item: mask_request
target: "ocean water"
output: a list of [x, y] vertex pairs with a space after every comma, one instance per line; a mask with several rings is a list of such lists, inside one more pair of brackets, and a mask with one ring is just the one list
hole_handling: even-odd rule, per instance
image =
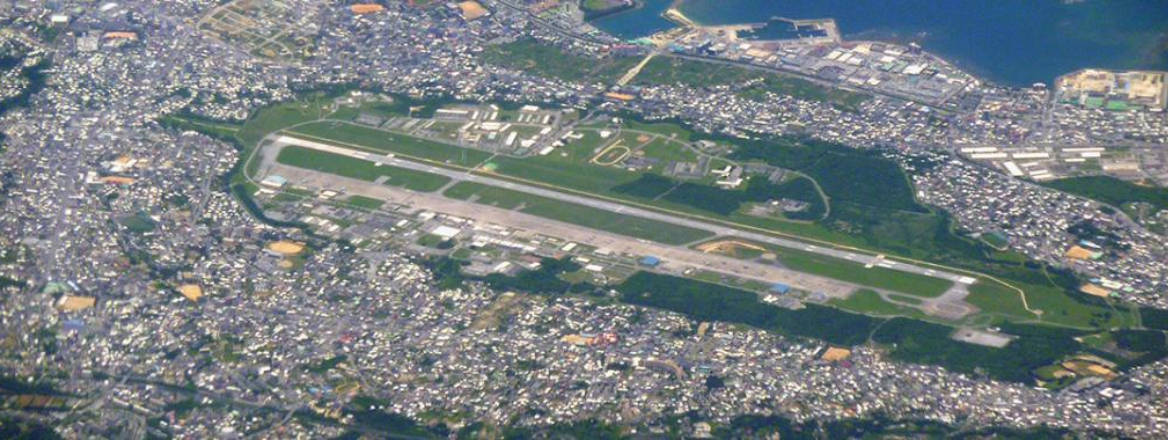
[[641, 6], [638, 8], [602, 17], [592, 21], [595, 26], [613, 35], [629, 40], [650, 35], [674, 27], [673, 23], [660, 16], [670, 5], [673, 0], [640, 0]]
[[[1168, 70], [1168, 0], [685, 0], [680, 9], [691, 19], [704, 24], [724, 24], [766, 21], [769, 17], [802, 18], [835, 18], [845, 39], [883, 40], [903, 43], [914, 42], [980, 76], [1008, 85], [1025, 86], [1035, 82], [1051, 83], [1055, 77], [1081, 68], [1140, 69]], [[645, 0], [645, 7], [596, 21], [597, 27], [624, 38], [636, 38], [669, 28], [670, 24], [657, 16], [671, 3], [666, 0]]]

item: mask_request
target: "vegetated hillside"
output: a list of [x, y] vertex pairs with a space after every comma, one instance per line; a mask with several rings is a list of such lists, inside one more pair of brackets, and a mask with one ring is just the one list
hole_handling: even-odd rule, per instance
[[[842, 345], [858, 345], [870, 340], [888, 346], [892, 358], [907, 362], [940, 366], [953, 371], [982, 375], [1001, 380], [1032, 384], [1034, 370], [1088, 349], [1074, 338], [1088, 334], [1082, 331], [1024, 324], [1002, 323], [1003, 331], [1016, 337], [1004, 348], [987, 347], [955, 341], [949, 337], [955, 327], [906, 318], [881, 319], [811, 304], [801, 310], [790, 310], [761, 302], [755, 293], [710, 283], [640, 271], [616, 287], [623, 302], [678, 312], [696, 320], [740, 323], [786, 335], [811, 338]], [[1161, 332], [1136, 332], [1120, 336], [1126, 347], [1147, 355], [1133, 359], [1122, 359], [1100, 351], [1092, 353], [1113, 359], [1123, 367], [1141, 364], [1165, 356], [1166, 344]]]
[[689, 182], [680, 182], [660, 175], [646, 173], [635, 181], [615, 186], [611, 190], [618, 193], [649, 199], [654, 199], [659, 197], [663, 200], [688, 206], [720, 215], [727, 216], [739, 210], [744, 203], [759, 202], [782, 198], [804, 201], [810, 205], [807, 210], [788, 214], [786, 217], [801, 220], [816, 220], [824, 215], [826, 207], [813, 182], [806, 178], [801, 177], [778, 184], [772, 183], [761, 177], [751, 177], [741, 190], [730, 190], [708, 185]]
[[638, 62], [639, 58], [631, 57], [599, 60], [569, 53], [557, 47], [542, 43], [533, 39], [525, 39], [505, 44], [489, 46], [479, 56], [485, 63], [525, 72], [539, 76], [573, 82], [599, 82], [612, 83]]
[[1168, 188], [1143, 186], [1109, 176], [1088, 176], [1084, 177], [1075, 177], [1055, 180], [1044, 183], [1044, 185], [1055, 189], [1106, 203], [1118, 207], [1126, 203], [1142, 202], [1150, 204], [1158, 209], [1168, 209]]
[[876, 151], [854, 149], [812, 140], [800, 140], [783, 139], [775, 141], [737, 141], [740, 147], [731, 155], [732, 159], [745, 161], [756, 160], [783, 168], [801, 171], [815, 179], [833, 202], [846, 202], [876, 208], [924, 213], [928, 210], [916, 202], [912, 188], [905, 174], [896, 163], [883, 157]]

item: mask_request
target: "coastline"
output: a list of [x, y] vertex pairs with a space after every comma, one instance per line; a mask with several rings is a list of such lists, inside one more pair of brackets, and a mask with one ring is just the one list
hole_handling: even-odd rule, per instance
[[580, 7], [581, 11], [584, 12], [584, 21], [590, 21], [607, 17], [639, 9], [643, 7], [644, 5], [642, 0], [633, 0], [631, 3], [620, 7], [607, 9], [602, 11], [596, 11], [590, 12]]
[[702, 24], [686, 16], [681, 10], [684, 0], [673, 0], [667, 9], [662, 13], [662, 17], [670, 21], [681, 25], [685, 27], [697, 27], [702, 26]]
[[[1025, 3], [1003, 8], [992, 22], [981, 25], [948, 23], [945, 19], [972, 8], [958, 0], [940, 0], [936, 3], [947, 7], [921, 7], [916, 10], [892, 11], [880, 7], [878, 0], [860, 1], [852, 5], [845, 0], [824, 1], [796, 0], [781, 3], [762, 0], [687, 1], [683, 0], [638, 0], [643, 6], [632, 12], [627, 9], [615, 15], [620, 18], [594, 22], [598, 28], [628, 41], [669, 30], [671, 26], [711, 27], [759, 22], [770, 16], [794, 18], [831, 17], [839, 24], [847, 42], [877, 42], [901, 45], [918, 44], [925, 50], [945, 58], [949, 63], [990, 82], [1011, 87], [1027, 87], [1037, 82], [1052, 84], [1058, 77], [1087, 67], [1118, 71], [1168, 71], [1168, 58], [1148, 58], [1147, 24], [1118, 27], [1114, 23], [1148, 15], [1154, 23], [1168, 23], [1168, 10], [1155, 11], [1145, 6], [1114, 8], [1086, 4], [1070, 7]], [[1095, 31], [1091, 34], [1072, 33], [1026, 15], [1039, 12]], [[1100, 40], [1096, 34], [1107, 31], [1124, 40]], [[1143, 53], [1142, 59], [1132, 58]], [[971, 44], [975, 40], [985, 44]], [[922, 5], [924, 0], [914, 0]]]

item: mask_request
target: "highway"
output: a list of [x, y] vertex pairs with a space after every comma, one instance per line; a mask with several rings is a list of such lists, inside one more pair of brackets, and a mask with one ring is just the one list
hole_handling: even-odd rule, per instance
[[831, 257], [848, 260], [873, 267], [878, 266], [895, 270], [949, 280], [958, 285], [969, 285], [976, 281], [971, 277], [886, 259], [879, 255], [875, 256], [846, 250], [814, 245], [790, 239], [735, 228], [690, 218], [676, 216], [652, 210], [606, 200], [566, 193], [526, 184], [427, 164], [393, 155], [378, 154], [287, 135], [278, 135], [275, 139], [276, 145], [294, 145], [330, 153], [344, 155], [412, 170], [446, 176], [455, 181], [474, 182], [618, 213], [711, 232], [719, 236], [732, 237], [788, 248], [801, 250]]

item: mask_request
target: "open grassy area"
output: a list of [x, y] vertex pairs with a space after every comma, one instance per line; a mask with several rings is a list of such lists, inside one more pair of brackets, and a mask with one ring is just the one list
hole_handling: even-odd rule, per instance
[[919, 298], [910, 296], [894, 294], [887, 295], [892, 299], [898, 301], [908, 304], [915, 305], [919, 305], [924, 302]]
[[830, 302], [831, 305], [850, 311], [871, 315], [884, 316], [888, 317], [899, 316], [924, 318], [925, 314], [921, 311], [915, 308], [898, 305], [885, 301], [877, 292], [866, 289], [861, 289], [852, 294], [851, 296], [845, 299], [835, 299]]
[[577, 130], [582, 137], [580, 139], [571, 141], [556, 150], [551, 156], [572, 162], [583, 162], [589, 160], [607, 140], [600, 137], [599, 133], [595, 130]]
[[612, 187], [611, 192], [618, 197], [629, 198], [667, 208], [719, 218], [728, 219], [735, 215], [748, 216], [742, 212], [743, 205], [781, 199], [791, 199], [806, 202], [809, 206], [804, 211], [783, 214], [785, 218], [800, 220], [819, 220], [825, 215], [826, 203], [810, 180], [802, 177], [775, 184], [761, 177], [751, 177], [740, 189], [727, 189], [696, 182], [683, 182], [651, 173], [644, 173], [636, 180]]
[[[754, 85], [739, 91], [739, 96], [763, 100], [767, 92], [813, 101], [827, 102], [844, 109], [852, 109], [871, 97], [865, 94], [836, 89], [793, 76], [741, 66], [662, 56], [650, 60], [633, 80], [631, 85], [679, 85], [691, 87], [704, 87], [742, 84], [750, 80], [760, 80]], [[559, 48], [528, 39], [489, 47], [479, 56], [486, 63], [523, 71], [540, 76], [575, 82], [594, 82], [613, 83], [640, 61], [641, 57], [625, 57], [594, 59], [569, 53]]]
[[[1042, 311], [1041, 321], [1078, 327], [1108, 328], [1112, 327], [1123, 328], [1134, 325], [1137, 321], [1137, 312], [1124, 305], [1109, 306], [1106, 301], [1100, 299], [1097, 304], [1091, 304], [1071, 297], [1057, 287], [1023, 283], [1016, 283], [1025, 291], [1030, 308]], [[993, 316], [1000, 320], [1016, 320], [1037, 319], [1034, 315], [1026, 311], [1018, 292], [987, 280], [980, 280], [969, 288], [970, 294], [965, 300], [980, 309], [981, 313]]]
[[447, 189], [443, 194], [448, 197], [461, 200], [468, 200], [505, 209], [517, 209], [522, 212], [533, 215], [624, 235], [669, 244], [679, 245], [699, 240], [711, 236], [709, 232], [607, 211], [510, 190], [469, 182], [460, 182]]
[[951, 281], [876, 266], [868, 268], [861, 264], [808, 252], [784, 248], [774, 249], [783, 265], [793, 270], [814, 274], [866, 286], [894, 291], [916, 296], [927, 297], [938, 297], [953, 285]]
[[1055, 180], [1044, 183], [1044, 185], [1062, 191], [1103, 202], [1116, 207], [1120, 207], [1127, 203], [1141, 202], [1150, 204], [1158, 210], [1168, 209], [1168, 188], [1139, 185], [1109, 176], [1089, 176], [1087, 177], [1077, 177]]
[[378, 209], [385, 203], [381, 200], [358, 195], [354, 195], [349, 197], [346, 201], [350, 205], [365, 209], [374, 210]]
[[648, 132], [656, 134], [672, 139], [685, 142], [693, 140], [693, 132], [675, 123], [663, 122], [643, 122], [632, 119], [626, 119], [624, 125], [626, 130], [632, 130]]
[[671, 161], [688, 162], [697, 162], [697, 154], [675, 143], [662, 138], [656, 138], [644, 146], [641, 150], [646, 157], [659, 159], [664, 164]]
[[249, 148], [254, 147], [265, 136], [280, 129], [299, 123], [320, 119], [330, 114], [333, 97], [322, 95], [275, 105], [261, 110], [247, 120], [237, 134], [237, 136], [243, 145]]
[[483, 151], [464, 148], [410, 136], [396, 134], [368, 127], [343, 122], [321, 121], [299, 126], [289, 131], [295, 135], [338, 142], [366, 148], [381, 152], [392, 152], [430, 160], [466, 166], [474, 166], [486, 160], [491, 155]]
[[537, 156], [525, 158], [518, 158], [499, 156], [490, 160], [496, 173], [519, 178], [597, 194], [605, 194], [615, 185], [635, 180], [639, 175], [620, 168], [570, 161], [553, 154], [546, 156]]
[[385, 177], [384, 185], [397, 186], [416, 191], [429, 192], [435, 191], [450, 181], [448, 177], [386, 165], [377, 166], [375, 163], [351, 157], [324, 152], [296, 146], [288, 146], [281, 150], [276, 159], [279, 163], [362, 180], [373, 181]]
[[634, 79], [632, 84], [641, 85], [681, 85], [693, 87], [708, 87], [718, 85], [734, 84], [749, 77], [750, 73], [741, 68], [722, 64], [696, 61], [670, 57], [656, 57], [648, 62]]

